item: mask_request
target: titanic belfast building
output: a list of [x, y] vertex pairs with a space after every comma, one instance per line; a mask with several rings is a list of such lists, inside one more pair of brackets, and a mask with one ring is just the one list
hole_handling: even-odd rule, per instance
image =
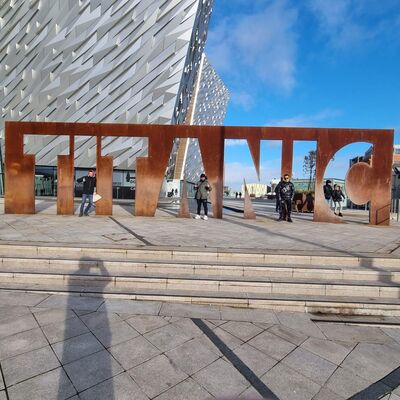
[[[46, 0], [37, 1], [8, 0], [0, 2], [0, 143], [4, 147], [4, 120], [31, 121], [97, 122], [156, 124], [222, 125], [229, 97], [228, 90], [208, 60], [204, 52], [213, 0]], [[113, 198], [133, 198], [135, 183], [136, 158], [147, 154], [147, 144], [144, 138], [109, 138], [103, 140], [102, 155], [112, 155], [114, 161]], [[36, 155], [35, 194], [54, 196], [57, 186], [57, 155], [68, 153], [68, 137], [26, 136], [25, 153]], [[169, 187], [178, 187], [184, 176], [189, 181], [195, 181], [202, 166], [197, 140], [183, 139], [174, 143], [163, 189], [166, 193]], [[75, 147], [75, 178], [86, 174], [86, 169], [95, 167], [96, 149], [95, 138], [77, 136]], [[3, 186], [0, 179], [0, 195]]]

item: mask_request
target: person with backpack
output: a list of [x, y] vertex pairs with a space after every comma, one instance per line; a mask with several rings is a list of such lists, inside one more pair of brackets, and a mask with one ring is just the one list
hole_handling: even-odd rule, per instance
[[[76, 179], [78, 183], [83, 183], [82, 201], [81, 201], [79, 217], [85, 216], [89, 216], [90, 208], [94, 206], [93, 200], [93, 196], [96, 185], [96, 179], [93, 168], [88, 171], [87, 176]], [[84, 208], [87, 200], [89, 201], [88, 206], [87, 204], [85, 211]]]
[[[343, 217], [342, 212], [342, 200], [346, 199], [341, 189], [340, 185], [335, 185], [332, 194], [332, 198], [334, 205], [334, 214], [339, 216], [339, 217]], [[339, 213], [337, 214], [337, 209], [339, 209]]]
[[283, 180], [280, 184], [278, 192], [278, 197], [280, 202], [281, 212], [279, 221], [284, 220], [291, 223], [293, 222], [291, 218], [292, 202], [294, 197], [295, 191], [294, 184], [290, 181], [290, 177], [288, 174], [284, 174]]
[[201, 205], [204, 209], [204, 215], [203, 219], [208, 221], [208, 199], [209, 193], [212, 189], [207, 179], [207, 177], [203, 172], [200, 176], [200, 180], [194, 187], [196, 191], [195, 196], [196, 201], [197, 199], [197, 213], [195, 219], [201, 219]]

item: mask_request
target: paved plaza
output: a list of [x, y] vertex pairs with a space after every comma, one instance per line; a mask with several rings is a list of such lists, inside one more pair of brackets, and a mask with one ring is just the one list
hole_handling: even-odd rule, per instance
[[344, 400], [358, 393], [358, 399], [376, 399], [391, 394], [390, 400], [400, 400], [400, 388], [394, 389], [395, 383], [400, 384], [400, 319], [393, 317], [369, 318], [369, 324], [379, 324], [374, 327], [357, 324], [360, 318], [329, 317], [329, 323], [323, 317], [306, 314], [155, 302], [144, 302], [72, 296], [8, 292], [2, 291], [0, 295], [0, 357], [2, 377], [0, 399], [75, 399], [138, 399], [181, 400], [198, 399], [284, 399]]
[[[0, 400], [91, 399], [95, 400], [150, 399], [164, 400], [231, 399], [245, 400], [272, 399], [289, 400], [400, 399], [400, 317], [349, 316], [295, 313], [262, 309], [250, 309], [182, 303], [115, 299], [100, 293], [96, 295], [37, 293], [0, 290]], [[228, 210], [223, 220], [176, 219], [177, 208], [171, 203], [160, 207], [155, 218], [138, 218], [131, 216], [131, 205], [116, 205], [114, 217], [54, 216], [55, 205], [52, 201], [37, 200], [38, 215], [0, 215], [0, 243], [69, 246], [74, 244], [122, 248], [178, 248], [182, 249], [270, 251], [282, 254], [310, 254], [381, 256], [396, 259], [400, 257], [400, 225], [395, 222], [389, 227], [371, 227], [362, 223], [363, 213], [349, 213], [350, 223], [340, 225], [313, 223], [308, 215], [294, 215], [295, 224], [277, 223], [269, 206], [258, 206], [258, 220], [244, 220], [242, 214]], [[240, 208], [241, 202], [231, 202], [231, 207]]]
[[[146, 245], [176, 247], [247, 249], [270, 251], [318, 253], [336, 253], [346, 255], [355, 255], [364, 253], [400, 256], [400, 223], [393, 221], [391, 227], [377, 227], [358, 222], [351, 222], [344, 224], [313, 223], [310, 215], [293, 213], [294, 223], [277, 222], [275, 213], [268, 208], [258, 207], [256, 220], [243, 220], [243, 214], [227, 210], [222, 221], [211, 218], [208, 221], [176, 218], [177, 207], [168, 204], [157, 209], [156, 218], [140, 217], [132, 217], [132, 204], [115, 205], [113, 217], [96, 216], [92, 213], [90, 217], [66, 216], [55, 217], [56, 205], [54, 201], [37, 200], [37, 214], [28, 216], [18, 215], [3, 215], [3, 199], [0, 199], [0, 242], [91, 243], [124, 246], [142, 246]], [[364, 214], [348, 211], [349, 219], [359, 221]], [[232, 202], [237, 209], [243, 206], [243, 201]]]

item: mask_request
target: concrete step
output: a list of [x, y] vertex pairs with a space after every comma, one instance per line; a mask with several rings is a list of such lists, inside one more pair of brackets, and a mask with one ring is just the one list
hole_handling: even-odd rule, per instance
[[182, 290], [143, 289], [139, 288], [133, 289], [73, 285], [69, 286], [49, 284], [36, 284], [0, 283], [0, 290], [12, 291], [37, 292], [51, 294], [62, 294], [68, 296], [83, 296], [107, 298], [119, 298], [124, 299], [181, 302], [186, 303], [220, 305], [244, 308], [264, 308], [279, 311], [294, 311], [326, 314], [400, 316], [400, 299], [394, 299], [367, 297], [361, 297], [357, 298], [345, 296], [319, 296], [295, 294], [271, 294], [218, 292]]
[[149, 299], [231, 305], [242, 307], [259, 307], [305, 311], [315, 311], [352, 314], [363, 313], [378, 315], [400, 315], [400, 261], [392, 257], [382, 257], [312, 254], [272, 254], [265, 252], [241, 250], [170, 248], [148, 246], [138, 247], [56, 245], [42, 246], [38, 244], [15, 245], [0, 243], [0, 288], [17, 290], [83, 294], [101, 296]]
[[52, 272], [22, 272], [0, 271], [0, 282], [28, 284], [33, 283], [42, 284], [72, 286], [95, 286], [107, 288], [121, 288], [132, 289], [139, 288], [148, 289], [206, 291], [238, 293], [237, 292], [249, 293], [294, 294], [328, 296], [377, 297], [398, 299], [400, 295], [400, 284], [389, 281], [338, 280], [310, 278], [280, 278], [274, 277], [270, 278], [227, 276], [216, 276], [181, 274], [182, 275], [157, 273], [149, 274], [132, 273], [128, 275], [112, 275], [105, 271], [101, 274], [92, 274], [88, 270], [86, 274], [83, 270], [72, 273]]
[[376, 268], [400, 268], [400, 259], [393, 257], [373, 257], [362, 255], [356, 255], [349, 253], [345, 255], [319, 254], [301, 254], [288, 252], [284, 254], [272, 253], [256, 250], [205, 248], [172, 248], [152, 246], [132, 247], [112, 246], [106, 247], [93, 244], [89, 246], [70, 245], [60, 246], [56, 244], [44, 246], [39, 244], [23, 245], [19, 244], [1, 243], [0, 248], [0, 257], [31, 257], [67, 259], [81, 259], [130, 261], [139, 260], [155, 261], [160, 260], [167, 261], [184, 261], [192, 263], [203, 262], [215, 262], [239, 264], [243, 263], [257, 265], [291, 265], [338, 266]]
[[325, 279], [334, 280], [351, 280], [380, 281], [392, 283], [400, 283], [400, 268], [393, 268], [376, 267], [372, 268], [364, 267], [333, 266], [299, 265], [295, 264], [283, 265], [253, 265], [252, 263], [204, 262], [173, 261], [151, 260], [109, 261], [73, 259], [2, 257], [0, 261], [0, 271], [7, 272], [54, 273], [73, 274], [114, 275], [127, 276], [141, 274], [169, 274], [223, 277], [222, 276], [262, 279], [267, 278]]

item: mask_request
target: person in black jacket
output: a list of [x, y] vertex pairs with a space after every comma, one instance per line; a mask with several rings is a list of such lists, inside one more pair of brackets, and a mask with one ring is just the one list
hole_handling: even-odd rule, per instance
[[[89, 212], [90, 208], [94, 205], [93, 202], [93, 196], [96, 185], [96, 178], [93, 169], [89, 169], [87, 176], [77, 179], [77, 183], [83, 183], [82, 201], [80, 207], [80, 212], [79, 217], [85, 216], [89, 216]], [[85, 204], [88, 199], [89, 202], [84, 211]]]
[[276, 186], [274, 191], [276, 196], [276, 211], [279, 215], [278, 221], [282, 220], [282, 216], [279, 197], [279, 192], [280, 186], [283, 181], [283, 177], [282, 176], [279, 182]]
[[[334, 203], [334, 214], [339, 216], [339, 217], [343, 217], [342, 212], [342, 200], [346, 199], [341, 189], [340, 185], [335, 185], [332, 195], [332, 199]], [[337, 214], [337, 208], [339, 209], [339, 213]]]
[[293, 197], [294, 197], [295, 189], [293, 184], [290, 180], [289, 174], [285, 174], [279, 188], [278, 193], [280, 203], [281, 211], [281, 218], [278, 220], [287, 220], [287, 222], [293, 222], [291, 218], [291, 213]]
[[331, 180], [326, 180], [326, 184], [323, 187], [324, 192], [324, 196], [329, 206], [330, 207], [331, 207], [333, 191], [334, 191]]

